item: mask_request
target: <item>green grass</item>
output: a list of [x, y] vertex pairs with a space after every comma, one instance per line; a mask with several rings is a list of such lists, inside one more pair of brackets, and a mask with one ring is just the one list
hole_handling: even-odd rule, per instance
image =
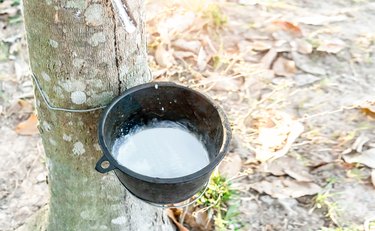
[[[16, 6], [20, 5], [21, 1], [22, 0], [13, 0], [11, 6], [14, 7], [12, 6]], [[5, 0], [0, 0], [0, 3], [3, 3], [4, 1]]]
[[354, 168], [348, 170], [347, 172], [347, 176], [350, 178], [352, 178], [360, 182], [364, 181], [367, 177], [368, 176], [364, 173], [363, 169], [359, 168], [360, 166], [358, 163], [357, 166]]
[[16, 6], [20, 5], [21, 1], [22, 0], [13, 0], [11, 6]]
[[332, 185], [338, 180], [335, 178], [331, 178], [327, 179], [328, 184], [325, 186], [325, 190], [322, 192], [316, 195], [314, 201], [314, 205], [313, 209], [317, 208], [326, 210], [326, 212], [325, 216], [327, 217], [335, 223], [337, 224], [337, 214], [339, 213], [340, 209], [338, 206], [337, 202], [334, 201], [332, 197], [338, 194], [336, 193], [331, 193], [330, 191], [332, 187]]
[[203, 16], [204, 18], [208, 18], [213, 26], [216, 28], [220, 28], [221, 27], [227, 23], [227, 16], [223, 14], [221, 10], [218, 5], [214, 4], [210, 4], [203, 12]]
[[215, 226], [216, 230], [237, 230], [240, 226], [239, 222], [234, 218], [239, 214], [238, 207], [235, 205], [228, 206], [228, 201], [234, 198], [235, 194], [235, 191], [231, 189], [229, 181], [224, 177], [217, 173], [214, 173], [207, 188], [202, 197], [198, 199], [197, 203], [202, 209], [204, 211], [214, 214], [214, 218]]
[[7, 43], [0, 41], [0, 61], [4, 61], [8, 60], [9, 52], [9, 45]]

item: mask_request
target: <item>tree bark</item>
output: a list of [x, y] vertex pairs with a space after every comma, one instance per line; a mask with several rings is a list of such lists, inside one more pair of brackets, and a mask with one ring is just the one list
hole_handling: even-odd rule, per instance
[[[152, 80], [147, 67], [146, 38], [144, 27], [144, 7], [143, 0], [133, 0], [125, 3], [129, 16], [137, 30], [129, 34], [124, 30], [110, 0], [24, 0], [24, 15], [31, 69], [36, 76], [49, 102], [58, 107], [74, 109], [86, 109], [108, 104], [113, 98], [129, 87]], [[35, 90], [36, 102], [39, 121], [39, 128], [45, 149], [50, 193], [49, 211], [47, 229], [52, 231], [63, 230], [172, 230], [171, 226], [163, 211], [150, 206], [130, 196], [112, 173], [104, 175], [96, 172], [94, 168], [96, 162], [102, 154], [97, 143], [97, 125], [101, 110], [85, 113], [58, 111], [48, 109], [39, 92]]]

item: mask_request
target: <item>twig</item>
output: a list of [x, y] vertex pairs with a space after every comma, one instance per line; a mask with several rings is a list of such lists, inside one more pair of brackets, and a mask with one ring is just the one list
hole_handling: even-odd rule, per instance
[[181, 216], [179, 221], [181, 225], [183, 225], [185, 217], [187, 213], [190, 206], [188, 206], [184, 208], [183, 211], [184, 211], [182, 215], [183, 216]]
[[353, 109], [358, 108], [358, 105], [354, 105], [350, 106], [342, 106], [341, 108], [331, 111], [326, 111], [315, 114], [314, 114], [310, 116], [305, 115], [304, 117], [299, 119], [298, 121], [303, 122], [303, 121], [311, 119], [317, 117], [327, 115], [333, 114], [344, 111], [345, 110], [349, 110]]

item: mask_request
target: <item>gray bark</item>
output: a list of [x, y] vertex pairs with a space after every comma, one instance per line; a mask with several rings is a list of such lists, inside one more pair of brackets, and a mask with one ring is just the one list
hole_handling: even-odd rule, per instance
[[[54, 106], [77, 109], [85, 109], [107, 104], [122, 91], [132, 86], [152, 80], [148, 73], [144, 22], [144, 7], [143, 0], [133, 0], [126, 3], [128, 12], [137, 29], [134, 33], [128, 34], [120, 23], [110, 1], [106, 0], [24, 0], [24, 14], [31, 69], [38, 79], [48, 99]], [[39, 93], [35, 91], [40, 131], [45, 149], [50, 193], [50, 198], [47, 229], [52, 231], [63, 230], [172, 230], [171, 226], [164, 212], [129, 196], [114, 175], [97, 173], [94, 169], [95, 164], [102, 154], [97, 143], [97, 127], [100, 111], [85, 113], [73, 113], [48, 110]]]

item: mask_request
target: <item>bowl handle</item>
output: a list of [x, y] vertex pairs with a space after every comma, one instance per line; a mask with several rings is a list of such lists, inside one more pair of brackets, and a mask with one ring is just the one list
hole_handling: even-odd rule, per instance
[[[95, 168], [98, 172], [102, 173], [106, 173], [116, 168], [115, 167], [115, 166], [109, 162], [105, 155], [103, 155], [96, 164]], [[104, 167], [101, 165], [105, 163], [103, 162], [108, 162], [108, 166], [106, 167]]]

